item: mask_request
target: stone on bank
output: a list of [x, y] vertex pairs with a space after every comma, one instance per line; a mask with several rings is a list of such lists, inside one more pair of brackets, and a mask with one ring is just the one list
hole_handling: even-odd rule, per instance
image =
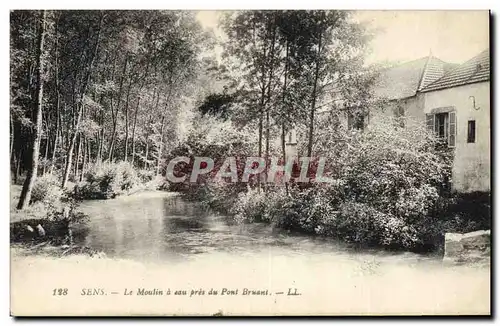
[[490, 230], [482, 230], [463, 234], [457, 233], [445, 233], [445, 252], [443, 260], [449, 262], [461, 263], [472, 262], [482, 262], [490, 259], [491, 249]]

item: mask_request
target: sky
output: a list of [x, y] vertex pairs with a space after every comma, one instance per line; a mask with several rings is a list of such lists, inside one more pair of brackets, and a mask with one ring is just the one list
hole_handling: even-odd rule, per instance
[[[489, 11], [456, 11], [355, 11], [353, 18], [358, 21], [365, 24], [375, 35], [370, 47], [370, 52], [367, 57], [367, 63], [390, 62], [405, 62], [426, 56], [430, 53], [442, 60], [453, 63], [462, 63], [489, 47]], [[213, 29], [216, 37], [222, 37], [223, 33], [218, 27], [218, 20], [221, 12], [213, 11], [201, 11], [196, 15], [199, 21], [206, 28]]]

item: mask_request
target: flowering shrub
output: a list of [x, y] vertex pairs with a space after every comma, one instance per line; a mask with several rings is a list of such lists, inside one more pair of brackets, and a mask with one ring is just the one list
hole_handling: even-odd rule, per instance
[[31, 203], [41, 202], [45, 204], [53, 204], [57, 205], [61, 200], [64, 194], [60, 186], [60, 183], [56, 175], [48, 173], [36, 178], [35, 185], [34, 185], [31, 196]]
[[140, 181], [135, 171], [132, 166], [125, 162], [115, 164], [104, 164], [96, 165], [87, 171], [84, 176], [85, 180], [75, 186], [73, 193], [73, 197], [80, 199], [106, 199], [113, 198], [119, 195], [127, 192], [139, 184]]
[[278, 196], [276, 191], [258, 192], [254, 190], [239, 195], [235, 206], [232, 210], [237, 221], [271, 221], [285, 228], [343, 239], [348, 242], [402, 249], [411, 249], [419, 247], [434, 239], [443, 229], [438, 217], [442, 214], [447, 205], [442, 205], [444, 192], [451, 168], [451, 157], [427, 131], [418, 127], [399, 128], [382, 123], [372, 125], [370, 129], [360, 133], [345, 133], [334, 138], [340, 141], [328, 147], [319, 148], [319, 155], [328, 157], [330, 176], [335, 179], [335, 183], [323, 184], [311, 184], [307, 187], [294, 187], [288, 197]]
[[235, 220], [238, 222], [276, 222], [284, 210], [282, 205], [287, 205], [286, 197], [282, 191], [271, 191], [265, 192], [256, 188], [254, 189], [250, 189], [246, 192], [240, 192], [236, 200], [230, 209], [230, 213], [234, 215]]
[[156, 175], [155, 171], [154, 171], [150, 169], [141, 169], [137, 171], [137, 176], [141, 183], [147, 183], [152, 181], [155, 179]]

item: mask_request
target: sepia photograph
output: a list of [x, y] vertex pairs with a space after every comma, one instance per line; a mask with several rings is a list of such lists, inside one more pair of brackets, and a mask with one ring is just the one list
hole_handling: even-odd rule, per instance
[[51, 316], [436, 316], [491, 316], [491, 168], [490, 11], [486, 10], [114, 10], [37, 10], [10, 10], [9, 17], [10, 315], [14, 317]]

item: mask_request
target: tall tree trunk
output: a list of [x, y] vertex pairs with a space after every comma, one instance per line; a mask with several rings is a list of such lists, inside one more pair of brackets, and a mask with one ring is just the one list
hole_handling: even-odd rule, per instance
[[[79, 104], [79, 108], [76, 122], [74, 130], [72, 137], [70, 141], [66, 159], [64, 176], [62, 183], [62, 188], [65, 188], [68, 180], [72, 162], [72, 156], [80, 123], [80, 121], [84, 106], [83, 101]], [[93, 66], [97, 55], [100, 42], [101, 32], [101, 28], [104, 17], [104, 14], [101, 13], [96, 43], [89, 67], [87, 78], [82, 90], [81, 95], [82, 101], [86, 91], [87, 87], [90, 81]]]
[[[258, 132], [258, 156], [259, 158], [262, 157], [262, 149], [263, 129], [263, 115], [264, 111], [262, 108], [259, 113]], [[260, 192], [261, 180], [260, 175], [258, 175], [257, 178], [257, 182], [259, 190]]]
[[44, 80], [43, 82], [44, 66], [45, 63], [43, 57], [45, 36], [46, 24], [46, 12], [44, 9], [39, 20], [39, 26], [37, 38], [38, 45], [37, 48], [37, 77], [38, 81], [36, 89], [36, 126], [34, 130], [34, 133], [32, 149], [31, 168], [29, 169], [27, 177], [25, 181], [17, 207], [19, 209], [25, 209], [29, 204], [31, 199], [31, 195], [36, 179], [38, 171], [38, 163], [42, 126], [43, 92]]
[[[262, 149], [263, 143], [262, 145], [263, 135], [263, 123], [265, 110], [266, 84], [266, 66], [263, 62], [260, 67], [261, 69], [260, 84], [261, 88], [260, 101], [259, 110], [258, 133], [258, 156], [262, 158]], [[258, 191], [260, 191], [261, 185], [261, 177], [259, 174], [257, 177]], [[266, 57], [267, 53], [267, 50], [264, 44], [262, 47], [263, 57]]]
[[103, 152], [104, 146], [104, 131], [103, 128], [100, 132], [101, 135], [100, 138], [99, 148], [98, 153], [99, 151], [99, 156], [97, 160], [97, 163], [101, 163], [102, 161]]
[[271, 90], [272, 92], [272, 87], [274, 71], [274, 58], [276, 35], [276, 15], [272, 24], [272, 29], [273, 29], [271, 42], [270, 59], [270, 67], [268, 68], [269, 72], [269, 79], [267, 87], [267, 91], [266, 120], [266, 137], [265, 158], [266, 162], [265, 177], [267, 182], [268, 169], [269, 159], [270, 137], [270, 111], [272, 95]]
[[[135, 135], [137, 120], [138, 111], [141, 99], [141, 95], [139, 95], [136, 108], [135, 107], [132, 135], [132, 157], [131, 161], [133, 167], [135, 160]], [[149, 72], [150, 66], [150, 60], [148, 60], [147, 63], [144, 75], [143, 74], [143, 79], [140, 85], [139, 90], [139, 94], [141, 94], [147, 78]]]
[[[118, 112], [119, 108], [117, 104], [116, 109], [116, 113], [113, 104], [113, 93], [109, 93], [110, 103], [110, 109], [112, 120], [112, 125], [113, 125], [111, 141], [108, 154], [108, 161], [111, 162], [113, 161], [115, 144], [116, 136], [116, 131], [118, 116]], [[114, 82], [115, 76], [115, 74], [116, 60], [113, 60], [113, 66], [111, 76], [111, 78]]]
[[136, 109], [135, 107], [134, 119], [132, 131], [132, 157], [131, 161], [133, 167], [134, 164], [135, 158], [135, 136], [137, 120], [138, 110], [141, 98], [139, 97], [137, 102]]
[[16, 156], [15, 152], [13, 152], [11, 158], [11, 178], [10, 180], [12, 184], [12, 181], [15, 185], [17, 183], [16, 168]]
[[147, 169], [149, 168], [148, 158], [149, 152], [149, 135], [148, 137], [147, 135], [146, 140], [145, 157], [144, 168]]
[[100, 116], [100, 125], [102, 126], [98, 132], [97, 135], [98, 142], [97, 147], [96, 163], [99, 164], [102, 162], [103, 152], [104, 140], [104, 110], [102, 110]]
[[112, 105], [113, 101], [112, 94], [111, 97], [110, 102], [112, 117], [113, 125], [111, 141], [108, 156], [108, 161], [112, 163], [114, 151], [114, 147], [116, 135], [117, 117], [118, 116], [116, 116], [118, 112], [114, 113], [113, 104]]
[[16, 185], [20, 176], [21, 159], [23, 155], [23, 150], [22, 147], [19, 151], [16, 162], [16, 168], [14, 181]]
[[162, 116], [160, 134], [160, 143], [158, 153], [157, 165], [156, 174], [159, 175], [160, 171], [160, 164], [162, 155], [163, 145], [164, 128], [165, 116]]
[[78, 176], [79, 174], [79, 170], [80, 156], [82, 144], [82, 135], [80, 134], [77, 141], [78, 141], [78, 145], [76, 151], [76, 157], [74, 167], [74, 178], [75, 182], [80, 179], [79, 178]]
[[[49, 142], [49, 136], [48, 129], [47, 127], [47, 132], [45, 145], [44, 162], [42, 169], [42, 174], [45, 174], [48, 160]], [[48, 119], [47, 120], [48, 122]]]
[[125, 146], [124, 161], [128, 161], [128, 150], [129, 130], [129, 105], [130, 93], [132, 82], [131, 80], [127, 91], [125, 107]]
[[[110, 95], [110, 102], [113, 124], [113, 128], [112, 137], [108, 159], [109, 161], [113, 161], [114, 157], [115, 144], [116, 138], [116, 132], [119, 109], [121, 102], [122, 93], [124, 76], [125, 76], [128, 63], [128, 55], [126, 55], [124, 63], [122, 70], [117, 98], [116, 111], [114, 110], [113, 105], [113, 94]], [[112, 78], [114, 81], [115, 73], [115, 66], [113, 66], [113, 71]]]
[[83, 137], [83, 159], [81, 171], [79, 181], [81, 182], [83, 181], [84, 171], [85, 173], [85, 168], [87, 161], [87, 146], [88, 148], [87, 142], [85, 137]]
[[[286, 41], [285, 59], [284, 78], [283, 88], [282, 101], [282, 106], [283, 110], [282, 115], [282, 124], [281, 143], [282, 151], [283, 163], [286, 167], [286, 145], [285, 141], [286, 129], [286, 122], [288, 114], [288, 109], [286, 105], [286, 94], [287, 90], [288, 72], [289, 49], [288, 38]], [[288, 182], [284, 181], [286, 195], [288, 196], [289, 193], [288, 188]]]
[[87, 152], [88, 150], [87, 158], [88, 156], [87, 164], [87, 168], [92, 162], [92, 138], [88, 138], [90, 139], [87, 139]]
[[56, 111], [56, 128], [53, 146], [50, 171], [51, 173], [54, 171], [56, 158], [57, 148], [58, 143], [59, 139], [60, 127], [60, 119], [61, 121], [60, 112], [60, 94], [59, 71], [59, 49], [58, 44], [59, 46], [58, 39], [59, 36], [58, 31], [58, 21], [56, 21], [55, 26], [55, 60], [54, 67], [55, 71], [54, 73], [55, 77], [56, 99], [56, 103], [55, 107]]
[[[56, 128], [54, 140], [53, 145], [53, 149], [52, 153], [51, 162], [50, 172], [54, 172], [53, 171], [55, 167], [55, 164], [57, 148], [59, 137], [60, 130], [59, 123], [59, 119], [57, 116], [56, 123]], [[58, 108], [56, 114], [59, 115], [59, 111]]]
[[10, 113], [10, 159], [12, 160], [13, 151], [14, 137], [14, 124], [12, 116], [12, 113]]
[[322, 32], [320, 27], [317, 56], [315, 64], [315, 72], [313, 88], [312, 96], [312, 100], [309, 120], [309, 132], [308, 137], [307, 156], [310, 157], [312, 156], [312, 152], [314, 132], [314, 121], [316, 105], [317, 95], [317, 87], [319, 76], [321, 48], [322, 46]]

